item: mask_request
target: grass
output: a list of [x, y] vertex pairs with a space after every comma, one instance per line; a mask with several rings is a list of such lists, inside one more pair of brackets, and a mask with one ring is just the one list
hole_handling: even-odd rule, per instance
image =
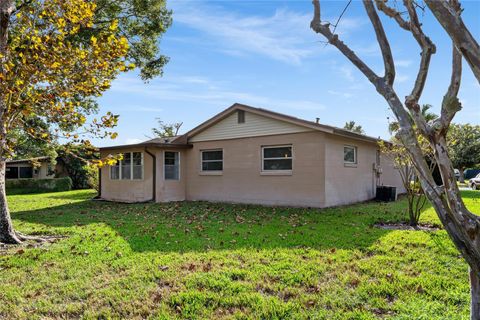
[[[468, 319], [469, 291], [467, 267], [443, 230], [435, 232], [382, 230], [371, 226], [380, 221], [398, 221], [404, 218], [405, 201], [388, 204], [370, 203], [320, 210], [185, 202], [169, 204], [119, 204], [90, 201], [93, 191], [73, 191], [60, 193], [8, 196], [16, 229], [25, 233], [66, 235], [67, 237], [53, 244], [36, 248], [13, 248], [0, 254], [0, 318], [19, 319], [79, 318], [238, 319]], [[463, 194], [468, 207], [474, 212], [480, 213], [480, 192], [464, 190]], [[439, 224], [433, 209], [427, 209], [422, 218], [424, 222]]]

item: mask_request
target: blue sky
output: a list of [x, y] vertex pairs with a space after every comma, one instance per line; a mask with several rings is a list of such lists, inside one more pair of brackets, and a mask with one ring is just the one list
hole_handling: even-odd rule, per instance
[[[368, 81], [334, 48], [321, 43], [324, 39], [309, 29], [312, 13], [311, 1], [232, 1], [193, 1], [175, 0], [167, 3], [173, 11], [173, 24], [161, 41], [160, 46], [163, 53], [171, 58], [164, 70], [164, 76], [145, 84], [135, 72], [124, 74], [114, 81], [111, 89], [100, 98], [101, 113], [109, 110], [120, 115], [117, 140], [94, 140], [98, 146], [134, 143], [147, 139], [156, 123], [157, 117], [167, 122], [184, 122], [181, 132], [185, 132], [236, 102], [269, 109], [312, 121], [318, 116], [322, 123], [342, 127], [346, 121], [353, 120], [362, 126], [368, 135], [388, 138], [387, 117], [393, 118], [387, 104]], [[353, 0], [336, 30], [340, 37], [380, 74], [383, 74], [383, 64], [375, 38], [361, 2]], [[450, 74], [451, 45], [449, 39], [428, 11], [421, 15], [425, 31], [437, 46], [437, 53], [433, 58], [428, 82], [421, 102], [433, 104], [438, 112], [442, 97], [448, 85]], [[381, 15], [390, 40], [397, 68], [396, 88], [401, 98], [410, 92], [417, 71], [420, 49], [408, 32], [400, 31], [393, 21]], [[459, 95], [464, 107], [455, 118], [455, 122], [480, 124], [480, 86], [465, 62], [461, 90]], [[480, 39], [480, 1], [463, 1], [464, 20], [476, 39]], [[347, 1], [322, 1], [322, 19], [335, 22]]]

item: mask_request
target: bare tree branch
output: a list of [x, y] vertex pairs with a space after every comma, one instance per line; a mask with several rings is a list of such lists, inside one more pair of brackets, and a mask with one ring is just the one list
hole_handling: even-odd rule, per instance
[[[446, 130], [430, 130], [424, 125], [424, 134], [427, 138], [434, 153], [433, 158], [441, 174], [443, 185], [437, 186], [426, 160], [426, 155], [421, 148], [413, 121], [418, 124], [425, 124], [425, 119], [422, 115], [415, 112], [415, 108], [411, 108], [409, 113], [400, 100], [392, 84], [377, 75], [351, 50], [331, 32], [329, 23], [322, 24], [320, 14], [320, 7], [319, 0], [313, 0], [314, 10], [314, 17], [310, 27], [316, 32], [321, 34], [356, 66], [359, 70], [363, 72], [377, 90], [386, 100], [398, 121], [400, 128], [397, 135], [412, 158], [413, 163], [425, 194], [431, 202], [438, 216], [455, 245], [470, 266], [473, 279], [478, 282], [477, 287], [480, 287], [480, 243], [480, 218], [466, 209], [454, 177], [453, 167], [447, 152], [446, 135]], [[410, 24], [411, 31], [420, 46], [429, 50], [423, 54], [419, 74], [411, 95], [411, 101], [418, 101], [422, 93], [428, 70], [430, 57], [433, 52], [434, 47], [430, 40], [424, 35], [415, 10], [416, 3], [408, 1], [405, 5], [410, 6], [409, 15], [412, 20]], [[393, 63], [388, 42], [371, 0], [364, 0], [364, 4], [370, 19], [375, 29], [377, 40], [381, 46], [385, 65], [391, 67]], [[480, 311], [480, 295], [475, 296], [472, 283], [472, 306], [477, 305], [474, 300], [478, 302], [478, 313], [471, 311], [476, 320]], [[452, 71], [452, 79], [460, 79], [461, 64], [454, 62], [455, 67]], [[455, 97], [448, 97], [455, 101], [459, 83], [453, 80], [447, 93], [454, 93]], [[453, 109], [445, 104], [446, 111]], [[453, 60], [457, 62], [458, 57], [454, 56]], [[385, 70], [387, 75], [389, 70]]]
[[451, 38], [457, 48], [468, 63], [472, 71], [480, 84], [480, 47], [479, 45], [464, 23], [457, 11], [454, 4], [450, 4], [445, 0], [425, 0], [427, 5], [435, 16], [438, 21]]
[[[457, 96], [459, 91], [462, 73], [462, 55], [453, 42], [452, 43], [452, 72], [449, 86], [442, 102], [441, 115], [434, 123], [434, 129], [438, 132], [446, 132], [456, 113], [461, 110], [461, 104]], [[460, 17], [461, 9], [459, 2], [456, 0], [450, 0], [451, 8], [455, 10], [457, 16]]]
[[395, 67], [391, 50], [390, 46], [383, 27], [372, 1], [370, 0], [364, 0], [363, 2], [368, 15], [374, 28], [377, 40], [379, 44], [381, 50], [384, 63], [385, 73], [384, 77], [387, 83], [391, 86], [394, 82], [395, 76]]
[[387, 0], [375, 0], [376, 5], [379, 10], [381, 11], [386, 15], [392, 18], [397, 22], [400, 27], [408, 31], [410, 31], [410, 26], [409, 22], [405, 21], [397, 10], [392, 8], [387, 5]]
[[410, 19], [410, 29], [412, 34], [419, 45], [422, 49], [420, 66], [415, 83], [414, 87], [410, 95], [405, 101], [408, 108], [410, 103], [414, 104], [418, 104], [418, 101], [423, 91], [428, 74], [428, 72], [431, 56], [436, 52], [436, 48], [430, 39], [430, 38], [425, 35], [422, 29], [412, 0], [404, 0], [405, 5], [408, 11]]
[[321, 15], [320, 6], [319, 0], [313, 0], [314, 10], [314, 16], [311, 22], [311, 27], [315, 32], [323, 35], [327, 40], [331, 44], [338, 48], [372, 83], [377, 83], [381, 78], [371, 69], [347, 46], [340, 40], [339, 41], [338, 35], [332, 33], [329, 23], [322, 23], [321, 19]]

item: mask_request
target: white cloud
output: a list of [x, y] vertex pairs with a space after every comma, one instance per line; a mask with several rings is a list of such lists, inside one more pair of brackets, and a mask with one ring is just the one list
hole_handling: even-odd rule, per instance
[[[145, 84], [139, 78], [125, 76], [118, 79], [113, 83], [111, 90], [116, 92], [137, 94], [143, 96], [156, 103], [161, 104], [168, 101], [175, 101], [193, 103], [205, 103], [213, 105], [230, 105], [235, 102], [247, 104], [258, 107], [298, 110], [324, 110], [326, 106], [315, 101], [300, 99], [285, 99], [234, 90], [230, 89], [225, 83], [217, 82], [204, 78], [203, 83], [196, 83], [192, 86], [188, 87], [182, 85], [182, 82], [185, 77], [167, 78], [162, 79], [161, 82]], [[139, 106], [135, 106], [135, 110], [152, 111], [157, 111], [157, 109]]]
[[352, 97], [353, 95], [351, 93], [335, 91], [336, 90], [328, 90], [327, 92], [332, 95], [339, 96], [346, 98], [347, 98], [347, 99]]
[[395, 66], [398, 67], [409, 67], [413, 62], [412, 60], [408, 60], [396, 59], [395, 62]]
[[402, 83], [407, 81], [411, 78], [409, 76], [401, 74], [397, 74], [395, 78], [395, 82], [400, 83]]
[[355, 80], [355, 78], [353, 74], [353, 70], [351, 66], [345, 65], [338, 67], [337, 70], [340, 71], [341, 75], [346, 79], [349, 81], [354, 82]]
[[[270, 16], [251, 15], [247, 16], [233, 12], [229, 12], [217, 6], [207, 5], [200, 1], [180, 1], [173, 3], [173, 21], [199, 31], [209, 40], [204, 42], [209, 45], [214, 45], [216, 50], [235, 56], [241, 56], [254, 54], [268, 57], [280, 61], [295, 65], [300, 64], [303, 59], [312, 55], [315, 50], [323, 48], [318, 42], [320, 37], [310, 30], [310, 22], [312, 18], [311, 12], [305, 13], [294, 12], [286, 9], [279, 9]], [[351, 19], [344, 17], [336, 33], [342, 34], [359, 27], [363, 22], [357, 19]]]

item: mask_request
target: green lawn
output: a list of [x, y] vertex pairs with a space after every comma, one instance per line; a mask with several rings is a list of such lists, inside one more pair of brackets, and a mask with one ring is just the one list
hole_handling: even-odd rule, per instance
[[[201, 203], [149, 204], [119, 204], [90, 201], [93, 191], [71, 191], [73, 192], [8, 196], [16, 229], [25, 233], [67, 235], [63, 240], [38, 248], [29, 247], [0, 251], [0, 318], [13, 319], [107, 318], [210, 319], [236, 318], [241, 319], [467, 319], [469, 304], [467, 268], [444, 231], [431, 232], [382, 230], [372, 226], [375, 222], [400, 220], [403, 216], [405, 201], [388, 204], [369, 203], [326, 210], [273, 208], [253, 206]], [[480, 213], [480, 192], [464, 191], [464, 198], [472, 212]], [[431, 208], [423, 216], [424, 221], [438, 225], [438, 220]]]

